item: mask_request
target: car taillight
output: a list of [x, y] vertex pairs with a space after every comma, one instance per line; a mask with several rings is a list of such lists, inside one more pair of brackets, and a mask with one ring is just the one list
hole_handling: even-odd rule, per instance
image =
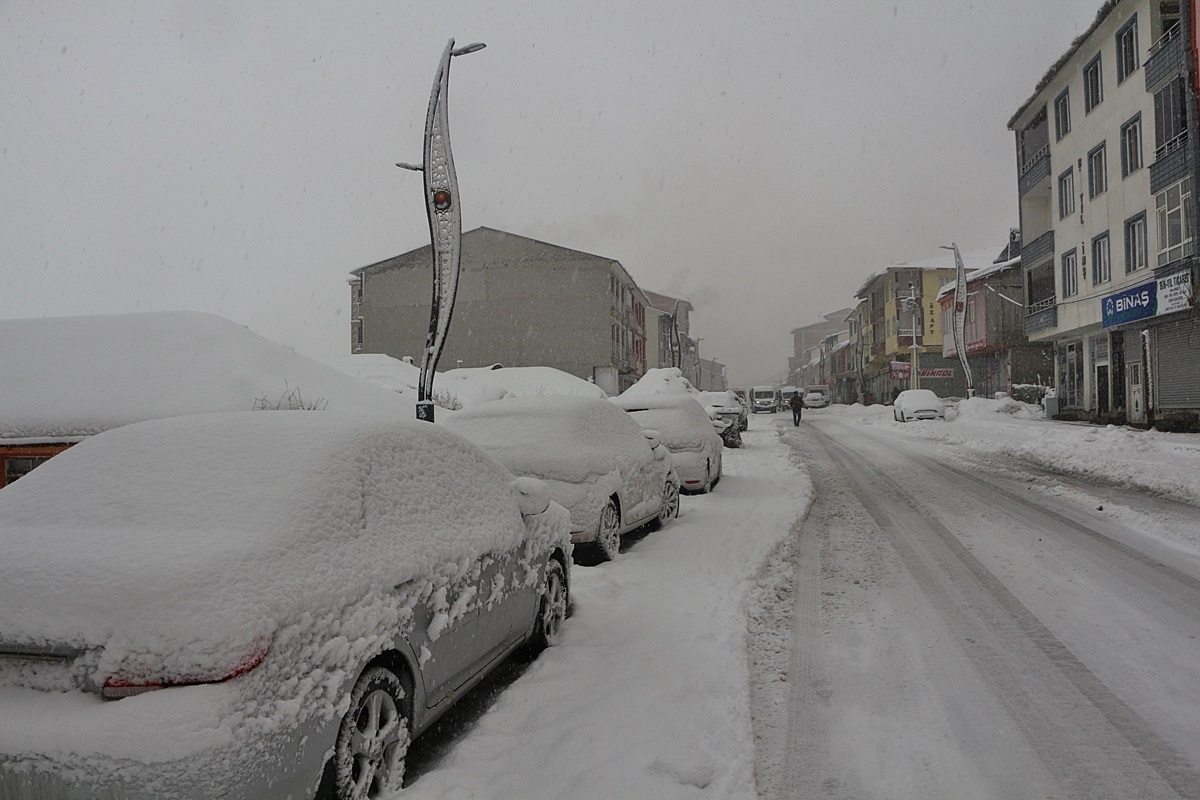
[[101, 690], [101, 696], [108, 700], [116, 700], [164, 688], [224, 682], [242, 676], [257, 667], [265, 659], [270, 645], [262, 645], [246, 655], [230, 670], [221, 674], [196, 674], [146, 679], [118, 674], [108, 677]]

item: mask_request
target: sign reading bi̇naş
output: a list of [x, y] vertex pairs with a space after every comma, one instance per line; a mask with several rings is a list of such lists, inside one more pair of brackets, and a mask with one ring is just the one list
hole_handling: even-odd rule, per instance
[[1192, 289], [1190, 269], [1175, 274], [1141, 284], [1110, 295], [1102, 299], [1103, 327], [1110, 327], [1188, 309]]

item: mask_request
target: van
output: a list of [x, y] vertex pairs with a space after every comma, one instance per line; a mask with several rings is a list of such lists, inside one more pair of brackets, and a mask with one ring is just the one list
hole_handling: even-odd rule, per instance
[[751, 388], [751, 412], [756, 413], [764, 412], [767, 413], [774, 413], [778, 411], [780, 407], [780, 392], [774, 386], [756, 386]]

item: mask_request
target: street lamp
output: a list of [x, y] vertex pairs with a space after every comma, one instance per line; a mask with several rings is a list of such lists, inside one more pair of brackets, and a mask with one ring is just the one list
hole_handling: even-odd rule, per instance
[[903, 307], [911, 312], [912, 316], [910, 369], [910, 388], [919, 389], [919, 351], [917, 341], [917, 321], [920, 310], [916, 297], [914, 285], [911, 281], [908, 285], [910, 295], [902, 300]]
[[954, 318], [953, 333], [955, 345], [964, 371], [968, 398], [974, 397], [973, 378], [967, 358], [965, 339], [965, 307], [968, 300], [964, 265], [956, 243], [952, 242], [952, 246], [941, 246], [941, 249], [952, 250], [955, 256], [956, 268], [956, 280], [954, 298]]
[[433, 383], [436, 366], [444, 346], [453, 310], [460, 268], [461, 244], [461, 213], [459, 209], [458, 188], [448, 132], [448, 83], [451, 58], [475, 52], [485, 47], [484, 43], [474, 43], [455, 49], [451, 38], [445, 49], [436, 72], [429, 104], [424, 138], [423, 161], [420, 165], [397, 163], [398, 167], [423, 173], [427, 214], [433, 253], [433, 293], [431, 305], [431, 317], [421, 364], [416, 411], [416, 419], [434, 422]]

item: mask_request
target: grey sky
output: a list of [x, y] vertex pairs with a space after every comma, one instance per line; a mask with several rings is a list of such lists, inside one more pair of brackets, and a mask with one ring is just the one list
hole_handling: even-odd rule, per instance
[[767, 379], [786, 368], [791, 329], [848, 304], [865, 278], [889, 262], [929, 260], [953, 239], [966, 251], [999, 250], [1017, 219], [1013, 141], [1004, 125], [1050, 66], [1093, 20], [1101, 0], [907, 0], [903, 2], [689, 2], [518, 0], [507, 2], [59, 2], [0, 0], [0, 318], [186, 309], [216, 312], [312, 356], [348, 351], [348, 271], [428, 243], [419, 177], [391, 164], [419, 160], [426, 107], [435, 65], [447, 40], [487, 42], [487, 50], [454, 61], [450, 90], [450, 124], [467, 230], [483, 225], [618, 259], [644, 288], [690, 297], [702, 355], [724, 360], [738, 386]]

